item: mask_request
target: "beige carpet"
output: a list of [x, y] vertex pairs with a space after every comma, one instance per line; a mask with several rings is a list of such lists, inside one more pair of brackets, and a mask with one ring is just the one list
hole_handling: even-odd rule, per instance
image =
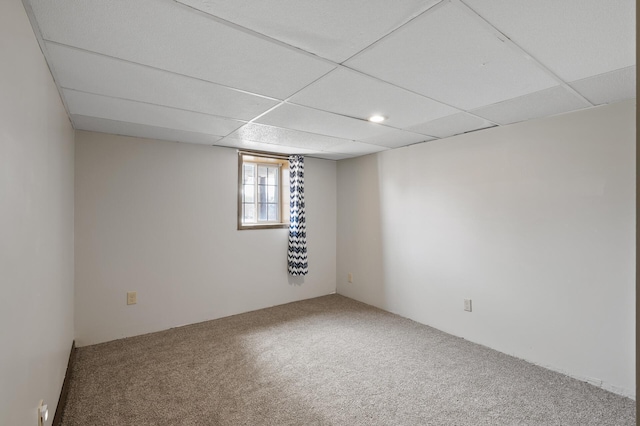
[[331, 295], [185, 327], [78, 349], [67, 405], [62, 420], [63, 426], [136, 425], [540, 425], [635, 425], [635, 402], [581, 382], [338, 295]]

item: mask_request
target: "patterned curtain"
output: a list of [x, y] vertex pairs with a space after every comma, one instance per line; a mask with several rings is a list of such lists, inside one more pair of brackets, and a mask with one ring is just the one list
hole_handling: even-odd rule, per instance
[[288, 268], [289, 274], [295, 276], [308, 274], [305, 209], [304, 192], [304, 157], [294, 155], [289, 157], [290, 189], [290, 221], [289, 234], [288, 257]]

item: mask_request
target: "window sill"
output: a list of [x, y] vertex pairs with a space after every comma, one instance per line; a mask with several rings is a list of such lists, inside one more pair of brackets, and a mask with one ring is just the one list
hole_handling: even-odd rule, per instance
[[270, 229], [289, 228], [290, 224], [288, 223], [271, 223], [269, 224], [238, 224], [238, 230], [245, 230], [266, 229]]

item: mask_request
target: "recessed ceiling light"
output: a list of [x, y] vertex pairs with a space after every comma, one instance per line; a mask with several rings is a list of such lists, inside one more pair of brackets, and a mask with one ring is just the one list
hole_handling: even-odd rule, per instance
[[374, 115], [370, 117], [369, 116], [368, 121], [375, 123], [379, 123], [385, 120], [386, 119], [384, 116], [378, 115]]

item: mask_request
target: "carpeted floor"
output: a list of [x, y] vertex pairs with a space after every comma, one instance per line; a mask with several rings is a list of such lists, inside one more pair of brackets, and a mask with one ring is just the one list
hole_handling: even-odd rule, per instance
[[78, 349], [66, 408], [62, 418], [62, 426], [133, 425], [454, 425], [635, 425], [635, 402], [593, 386], [338, 295], [331, 295], [184, 327]]

